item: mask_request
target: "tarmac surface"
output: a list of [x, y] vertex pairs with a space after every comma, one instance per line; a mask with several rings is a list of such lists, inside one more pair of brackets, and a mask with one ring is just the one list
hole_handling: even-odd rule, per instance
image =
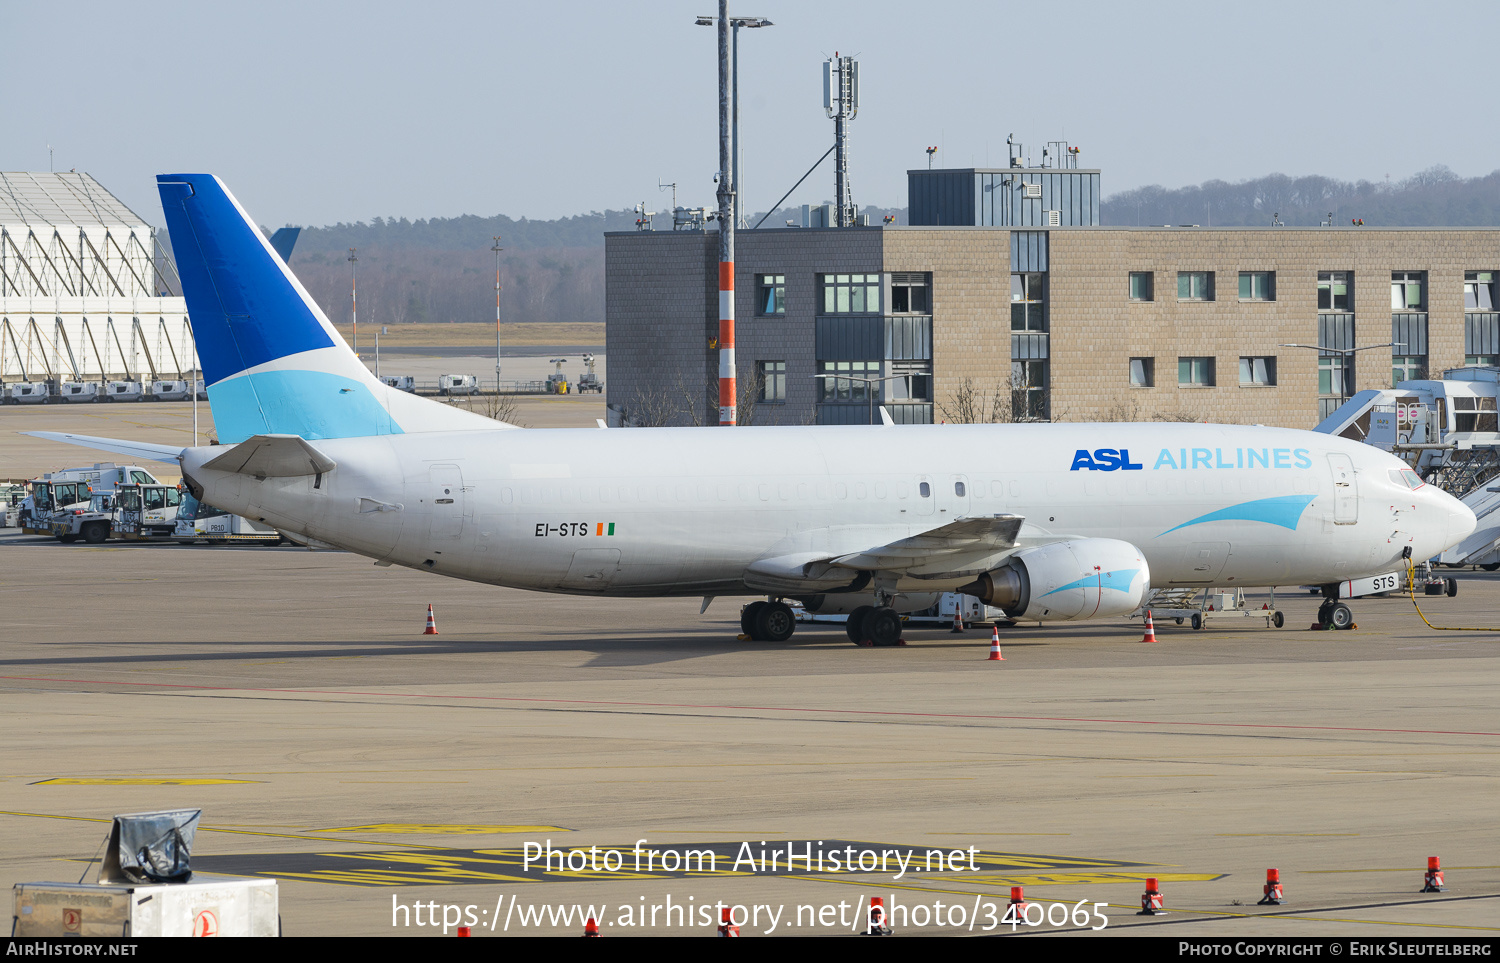
[[[1010, 933], [998, 920], [1016, 884], [1048, 919], [1020, 933], [1086, 936], [1096, 932], [1171, 937], [1475, 937], [1499, 935], [1500, 579], [1461, 571], [1457, 598], [1417, 598], [1434, 624], [1497, 629], [1446, 633], [1426, 628], [1406, 597], [1355, 601], [1354, 631], [1309, 632], [1318, 600], [1302, 591], [1278, 594], [1287, 626], [1158, 624], [1155, 646], [1128, 620], [1001, 629], [1003, 661], [987, 661], [989, 630], [908, 629], [906, 647], [861, 650], [838, 627], [804, 626], [784, 645], [737, 641], [739, 600], [613, 600], [539, 595], [442, 579], [341, 553], [288, 548], [60, 543], [0, 529], [0, 714], [10, 735], [0, 753], [0, 884], [86, 878], [113, 814], [192, 806], [205, 810], [193, 857], [199, 871], [276, 876], [286, 935], [436, 935], [468, 922], [479, 936], [581, 932], [585, 907], [600, 908], [604, 935], [708, 935], [718, 922], [717, 901], [733, 904], [745, 932], [812, 936], [854, 933], [871, 895], [885, 897], [898, 933]], [[1145, 877], [1159, 877], [1168, 916], [1136, 917]], [[1448, 891], [1420, 895], [1427, 856], [1441, 856]], [[1280, 869], [1286, 903], [1256, 906], [1269, 867]], [[0, 466], [17, 450], [9, 408], [0, 433]], [[828, 856], [875, 865], [852, 874]], [[554, 863], [527, 865], [550, 840]], [[422, 635], [429, 603], [440, 635]]]

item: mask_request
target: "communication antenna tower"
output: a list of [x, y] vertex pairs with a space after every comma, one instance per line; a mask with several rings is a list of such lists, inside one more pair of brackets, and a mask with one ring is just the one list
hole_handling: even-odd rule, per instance
[[835, 121], [835, 188], [836, 227], [847, 227], [855, 224], [855, 214], [848, 174], [848, 124], [857, 114], [859, 103], [859, 64], [851, 57], [840, 57], [836, 52], [835, 57], [823, 63], [823, 103], [828, 116]]

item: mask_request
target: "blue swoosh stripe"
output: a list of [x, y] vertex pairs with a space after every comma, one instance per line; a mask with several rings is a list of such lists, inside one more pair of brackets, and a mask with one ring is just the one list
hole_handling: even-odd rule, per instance
[[[1106, 572], [1084, 577], [1045, 593], [1041, 597], [1071, 589], [1100, 587], [1121, 592], [1128, 592], [1140, 570], [1136, 569], [1129, 569]], [[1110, 580], [1117, 579], [1123, 579], [1123, 587], [1109, 584]]]
[[1303, 513], [1317, 495], [1290, 495], [1250, 501], [1211, 512], [1180, 524], [1159, 534], [1157, 538], [1189, 526], [1218, 521], [1248, 521], [1261, 522], [1295, 530]]
[[261, 433], [295, 434], [311, 441], [326, 438], [361, 437], [405, 433], [365, 384], [332, 373], [304, 370], [275, 370], [236, 376], [207, 387], [220, 443], [231, 444]]

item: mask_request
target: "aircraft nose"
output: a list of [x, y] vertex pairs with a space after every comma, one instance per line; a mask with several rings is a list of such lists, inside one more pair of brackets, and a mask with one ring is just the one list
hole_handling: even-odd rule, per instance
[[1477, 518], [1474, 512], [1467, 506], [1453, 499], [1454, 504], [1449, 507], [1447, 541], [1450, 545], [1456, 544], [1462, 541], [1475, 531], [1477, 524]]

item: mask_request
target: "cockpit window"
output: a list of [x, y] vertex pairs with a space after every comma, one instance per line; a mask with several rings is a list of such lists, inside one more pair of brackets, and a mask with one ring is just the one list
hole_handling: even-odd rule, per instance
[[1423, 487], [1425, 483], [1414, 470], [1408, 469], [1397, 470], [1391, 469], [1389, 474], [1393, 482], [1400, 486], [1413, 490]]

